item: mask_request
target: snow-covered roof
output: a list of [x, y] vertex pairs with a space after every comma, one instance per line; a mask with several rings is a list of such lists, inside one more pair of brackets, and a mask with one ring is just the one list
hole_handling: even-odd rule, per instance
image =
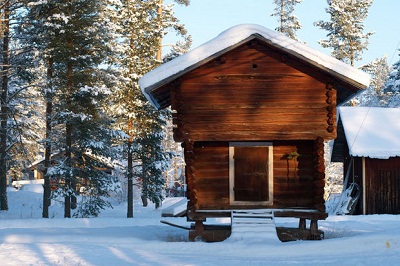
[[288, 53], [306, 61], [328, 72], [332, 75], [353, 85], [358, 88], [363, 89], [368, 87], [370, 79], [369, 75], [353, 67], [330, 56], [315, 50], [304, 44], [287, 37], [280, 33], [255, 24], [241, 24], [228, 29], [220, 34], [215, 38], [196, 48], [187, 53], [176, 58], [158, 67], [144, 75], [138, 82], [145, 96], [157, 107], [159, 107], [156, 100], [151, 96], [151, 92], [155, 89], [192, 70], [201, 64], [205, 63], [219, 55], [234, 48], [243, 43], [253, 38], [260, 38], [264, 41]]
[[400, 124], [399, 120], [400, 114], [400, 108], [359, 107], [340, 107], [338, 109], [342, 122], [350, 155], [360, 157], [367, 157], [381, 159], [386, 159], [390, 157], [400, 156]]

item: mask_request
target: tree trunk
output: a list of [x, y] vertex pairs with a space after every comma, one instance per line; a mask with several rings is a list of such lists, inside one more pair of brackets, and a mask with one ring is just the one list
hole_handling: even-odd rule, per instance
[[[66, 121], [66, 147], [65, 149], [66, 165], [68, 169], [68, 172], [65, 177], [65, 190], [66, 188], [64, 211], [64, 218], [71, 218], [71, 209], [74, 205], [72, 197], [73, 192], [73, 184], [72, 180], [74, 177], [71, 171], [72, 165], [71, 161], [72, 159], [72, 125], [70, 121]], [[71, 93], [72, 87], [72, 75], [73, 71], [72, 62], [68, 60], [67, 65], [67, 88], [69, 89], [69, 93]], [[68, 36], [67, 46], [69, 50], [71, 55], [73, 54], [72, 49], [73, 51], [73, 45], [72, 36]], [[67, 95], [68, 99], [66, 104], [67, 110], [73, 110], [70, 108], [72, 105], [70, 95]]]
[[2, 81], [1, 104], [1, 111], [0, 134], [0, 210], [8, 210], [7, 187], [7, 165], [6, 161], [7, 155], [7, 141], [8, 131], [7, 127], [8, 113], [8, 91], [9, 49], [9, 22], [10, 4], [8, 0], [4, 4], [4, 12], [2, 24], [3, 30], [2, 65]]
[[[50, 178], [47, 174], [48, 169], [51, 165], [51, 134], [52, 128], [51, 124], [52, 120], [52, 92], [46, 91], [46, 126], [45, 145], [44, 176], [44, 186], [43, 203], [43, 207], [42, 218], [49, 218], [49, 207], [51, 204], [51, 189]], [[48, 63], [49, 63], [47, 71], [47, 78], [51, 81], [53, 74], [53, 61], [51, 57]]]
[[148, 200], [146, 196], [144, 195], [142, 195], [141, 198], [143, 206], [143, 207], [147, 207], [148, 205]]
[[128, 160], [128, 170], [127, 168], [128, 174], [127, 176], [128, 180], [128, 189], [127, 193], [128, 201], [127, 218], [132, 218], [133, 216], [133, 151], [132, 153], [133, 137], [131, 133], [131, 132], [133, 128], [133, 121], [130, 119], [128, 122], [128, 130], [130, 137], [129, 137], [127, 146], [128, 152], [127, 158]]
[[[158, 43], [158, 49], [156, 55], [156, 57], [157, 61], [161, 62], [162, 61], [162, 57], [163, 39], [161, 38], [159, 38]], [[162, 8], [163, 0], [159, 0], [159, 6], [157, 12], [157, 14], [160, 18], [162, 15], [163, 10]], [[147, 207], [148, 205], [148, 198], [144, 195], [141, 196], [142, 202], [144, 207]], [[160, 207], [159, 201], [154, 204], [156, 209]], [[143, 182], [143, 186], [144, 188], [144, 184]], [[144, 183], [144, 178], [143, 181]]]
[[[72, 191], [71, 182], [72, 176], [69, 170], [67, 174], [66, 172], [65, 181], [65, 187], [66, 191], [65, 192], [64, 215], [65, 218], [71, 218], [71, 189]], [[68, 167], [70, 171], [71, 166], [71, 160], [72, 156], [71, 149], [72, 143], [71, 138], [72, 138], [71, 134], [72, 129], [70, 124], [68, 121], [66, 124], [66, 152], [65, 150], [66, 163], [67, 169]]]
[[76, 209], [77, 207], [77, 199], [76, 195], [77, 191], [77, 181], [75, 176], [72, 176], [71, 179], [71, 209]]
[[132, 141], [131, 137], [128, 141], [128, 170], [128, 176], [127, 174], [128, 182], [127, 199], [128, 201], [127, 218], [132, 218], [133, 216], [133, 172], [132, 149], [131, 151], [132, 145]]
[[349, 46], [350, 53], [349, 58], [351, 67], [352, 66], [354, 66], [355, 56], [354, 42], [352, 41], [350, 41], [350, 46], [349, 44], [350, 48]]
[[144, 172], [143, 169], [144, 165], [143, 160], [142, 158], [142, 193], [141, 198], [143, 206], [143, 207], [147, 207], [148, 205], [148, 199], [146, 194], [144, 193], [143, 192], [144, 189], [147, 188], [148, 184], [147, 186], [147, 177], [146, 177]]
[[285, 15], [284, 10], [285, 4], [284, 0], [281, 0], [280, 9], [280, 27], [279, 31], [283, 33], [284, 29], [284, 20], [283, 20]]
[[47, 102], [46, 105], [46, 135], [45, 150], [44, 171], [44, 185], [43, 204], [43, 208], [42, 217], [45, 218], [49, 218], [49, 214], [48, 211], [49, 207], [51, 204], [51, 188], [50, 177], [47, 173], [48, 169], [51, 165], [51, 146], [50, 142], [51, 128], [51, 120], [52, 106], [52, 102]]
[[[156, 55], [156, 60], [160, 62], [161, 62], [162, 56], [162, 38], [159, 38], [158, 43], [159, 41], [158, 45], [158, 49]], [[162, 11], [162, 8], [163, 0], [159, 0], [159, 6], [157, 10], [157, 13], [158, 17], [161, 17], [163, 9]]]

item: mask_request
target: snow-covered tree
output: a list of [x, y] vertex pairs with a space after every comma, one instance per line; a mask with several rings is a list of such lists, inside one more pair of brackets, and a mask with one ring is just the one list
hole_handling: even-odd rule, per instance
[[319, 41], [322, 47], [327, 48], [332, 48], [332, 56], [349, 64], [354, 65], [355, 61], [361, 60], [363, 51], [367, 49], [369, 37], [374, 33], [372, 32], [365, 32], [364, 20], [367, 18], [370, 6], [372, 5], [373, 0], [328, 0], [328, 7], [326, 11], [330, 16], [330, 21], [319, 21], [315, 23], [316, 26], [328, 32], [326, 40]]
[[30, 52], [26, 54], [31, 55], [31, 61], [33, 62], [34, 76], [34, 81], [41, 100], [36, 100], [43, 102], [43, 108], [41, 108], [43, 125], [44, 132], [40, 132], [41, 136], [36, 139], [42, 139], [44, 134], [44, 140], [42, 141], [44, 148], [44, 169], [43, 167], [44, 180], [43, 207], [42, 218], [49, 218], [49, 208], [51, 201], [50, 176], [46, 173], [51, 164], [52, 141], [51, 143], [52, 130], [53, 102], [57, 83], [56, 78], [53, 74], [55, 66], [53, 57], [50, 52], [53, 48], [49, 45], [54, 44], [57, 33], [53, 25], [57, 23], [57, 18], [51, 15], [56, 13], [54, 6], [50, 3], [46, 2], [30, 2], [26, 7], [27, 12], [22, 25], [19, 30], [20, 35], [25, 36], [24, 41], [24, 45], [30, 48]]
[[297, 17], [292, 14], [295, 8], [295, 5], [301, 3], [303, 0], [274, 0], [274, 4], [277, 6], [274, 9], [275, 13], [270, 16], [276, 16], [280, 26], [275, 29], [275, 30], [282, 33], [287, 36], [293, 39], [298, 40], [296, 32], [302, 27]]
[[331, 162], [331, 151], [332, 147], [330, 146], [331, 142], [328, 141], [324, 143], [324, 159], [326, 167], [326, 177], [325, 192], [324, 197], [327, 201], [332, 194], [336, 194], [341, 192], [343, 187], [343, 163], [335, 162]]
[[400, 92], [400, 60], [393, 65], [393, 69], [389, 75], [389, 76], [385, 85], [385, 91], [395, 93]]
[[366, 72], [370, 74], [372, 77], [370, 84], [371, 89], [375, 90], [378, 94], [382, 94], [385, 87], [385, 84], [389, 77], [390, 72], [390, 68], [388, 64], [387, 57], [388, 56], [383, 56], [382, 58], [378, 58], [374, 60], [370, 63], [362, 67], [361, 69]]
[[400, 93], [398, 92], [394, 94], [389, 96], [388, 99], [387, 107], [396, 108], [400, 108]]
[[165, 130], [166, 134], [162, 145], [164, 149], [170, 156], [170, 165], [169, 163], [168, 168], [164, 173], [166, 181], [166, 195], [174, 197], [177, 196], [183, 196], [185, 186], [184, 169], [185, 164], [183, 150], [180, 143], [176, 143], [173, 138], [173, 124], [172, 119], [168, 119]]
[[1, 107], [0, 138], [0, 210], [8, 210], [7, 191], [6, 193], [7, 181], [7, 148], [8, 126], [9, 110], [8, 101], [9, 85], [10, 57], [9, 53], [10, 51], [10, 21], [11, 5], [10, 1], [4, 1], [1, 6], [0, 20], [1, 44], [1, 82], [2, 86], [1, 95]]
[[186, 32], [183, 26], [174, 15], [172, 5], [164, 5], [162, 0], [123, 0], [118, 8], [120, 25], [120, 55], [114, 63], [121, 73], [121, 80], [114, 93], [115, 98], [115, 105], [113, 111], [118, 120], [119, 129], [124, 130], [128, 136], [126, 143], [127, 172], [128, 186], [128, 204], [127, 217], [133, 217], [133, 178], [140, 180], [143, 186], [142, 195], [145, 205], [147, 197], [157, 204], [161, 204], [162, 196], [161, 191], [164, 184], [162, 173], [165, 167], [164, 163], [166, 158], [161, 145], [165, 120], [168, 115], [165, 111], [157, 111], [144, 97], [138, 85], [138, 79], [153, 68], [162, 63], [161, 54], [161, 40], [171, 29], [184, 36]]
[[389, 76], [389, 77], [385, 85], [385, 92], [388, 96], [388, 104], [387, 102], [388, 107], [400, 107], [400, 60], [393, 65], [393, 69]]
[[389, 76], [390, 70], [387, 60], [386, 56], [381, 57], [383, 58], [378, 58], [374, 60], [370, 63], [360, 68], [371, 75], [371, 82], [369, 87], [356, 98], [357, 105], [362, 106], [386, 106], [387, 96], [384, 92], [385, 84]]
[[12, 0], [0, 2], [0, 41], [1, 49], [0, 58], [1, 98], [0, 147], [0, 205], [2, 210], [7, 210], [8, 206], [6, 189], [8, 176], [19, 179], [30, 158], [35, 157], [35, 150], [37, 146], [34, 140], [37, 136], [36, 130], [38, 129], [38, 125], [33, 118], [35, 115], [35, 107], [41, 104], [35, 101], [37, 96], [32, 88], [31, 80], [32, 74], [30, 71], [31, 60], [27, 54], [27, 47], [22, 46], [23, 36], [17, 34], [17, 29], [22, 23], [21, 18], [24, 13], [24, 1]]
[[[80, 180], [76, 178], [83, 174], [93, 200], [88, 201], [93, 205], [82, 202], [78, 206], [78, 214], [87, 215], [82, 206], [91, 206], [91, 215], [97, 215], [97, 211], [106, 205], [102, 197], [107, 194], [107, 188], [113, 180], [109, 175], [99, 173], [97, 169], [96, 160], [83, 160], [89, 155], [97, 158], [108, 157], [114, 154], [110, 151], [113, 132], [108, 128], [112, 122], [104, 111], [110, 92], [109, 88], [112, 84], [114, 78], [107, 69], [101, 66], [107, 63], [112, 54], [113, 42], [115, 38], [113, 25], [107, 15], [115, 10], [107, 0], [95, 1], [65, 0], [46, 1], [30, 2], [29, 7], [30, 14], [27, 33], [31, 38], [32, 45], [46, 68], [44, 80], [40, 89], [46, 101], [47, 132], [45, 140], [47, 161], [49, 160], [50, 142], [53, 151], [63, 154], [54, 166], [47, 166], [46, 181], [50, 177], [57, 180], [56, 184], [60, 184], [58, 191], [64, 198], [65, 208], [64, 217], [71, 217], [71, 209], [77, 207], [76, 197], [77, 193], [76, 188]], [[48, 181], [44, 186], [48, 189]]]

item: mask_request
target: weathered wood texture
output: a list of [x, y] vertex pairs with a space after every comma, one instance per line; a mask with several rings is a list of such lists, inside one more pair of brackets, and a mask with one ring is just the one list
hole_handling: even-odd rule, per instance
[[377, 159], [365, 158], [365, 174], [366, 178], [365, 182], [366, 198], [366, 214], [400, 214], [400, 157], [393, 157], [395, 158], [384, 159]]
[[[349, 183], [354, 182], [360, 185], [361, 188], [365, 187], [365, 197], [363, 196], [364, 191], [362, 191], [355, 210], [354, 214], [364, 214], [364, 203], [365, 205], [365, 214], [400, 214], [400, 157], [394, 157], [387, 159], [375, 159], [358, 157], [354, 157], [353, 166], [350, 177]], [[349, 162], [345, 162], [345, 172], [348, 168]], [[363, 184], [363, 174], [365, 173], [365, 184]], [[365, 172], [362, 172], [364, 167]], [[365, 202], [362, 200], [365, 198]]]
[[[318, 170], [316, 163], [319, 159], [316, 148], [318, 141], [309, 141], [277, 141], [273, 142], [273, 180], [274, 184], [273, 197], [273, 205], [265, 206], [261, 206], [267, 208], [299, 208], [312, 209], [322, 211], [326, 210], [319, 205], [323, 202], [324, 177]], [[197, 210], [216, 210], [250, 208], [261, 208], [260, 205], [248, 206], [235, 206], [230, 204], [229, 195], [229, 142], [195, 142], [193, 151], [194, 161], [191, 165], [192, 169], [195, 169], [195, 182], [192, 180], [194, 175], [188, 175], [189, 189], [189, 200], [192, 201], [197, 205]], [[295, 151], [301, 156], [291, 159], [287, 159], [287, 155]]]
[[258, 140], [262, 139], [279, 140], [299, 139], [306, 140], [315, 140], [319, 135], [325, 139], [332, 139], [336, 137], [336, 91], [329, 82], [332, 78], [326, 76], [310, 65], [300, 63], [265, 45], [243, 45], [237, 48], [181, 77], [171, 90], [171, 99], [172, 109], [176, 111], [172, 118], [175, 124], [174, 137], [177, 141], [192, 139], [196, 141], [225, 141]]
[[198, 198], [199, 209], [229, 209], [229, 142], [196, 142], [194, 150], [195, 157], [195, 161], [194, 165], [196, 169], [196, 187]]
[[182, 145], [184, 149], [184, 157], [186, 166], [185, 167], [185, 175], [187, 180], [188, 188], [188, 197], [190, 200], [188, 203], [188, 211], [190, 212], [194, 212], [199, 209], [198, 201], [197, 186], [196, 169], [194, 164], [195, 162], [194, 146], [194, 142], [189, 140], [188, 140], [184, 142], [183, 141]]

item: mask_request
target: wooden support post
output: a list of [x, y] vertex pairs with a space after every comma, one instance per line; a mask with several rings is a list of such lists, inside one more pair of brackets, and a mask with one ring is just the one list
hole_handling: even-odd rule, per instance
[[311, 238], [314, 239], [319, 239], [318, 230], [318, 220], [311, 220], [310, 225], [310, 230]]
[[195, 220], [195, 236], [194, 241], [204, 241], [203, 235], [204, 231], [204, 226], [203, 221], [201, 221], [197, 220], [196, 222]]
[[304, 218], [300, 218], [299, 225], [299, 229], [302, 230], [306, 230], [306, 219]]
[[307, 236], [306, 223], [306, 219], [304, 218], [300, 218], [299, 223], [299, 233], [298, 237], [301, 239], [307, 239], [306, 236]]

